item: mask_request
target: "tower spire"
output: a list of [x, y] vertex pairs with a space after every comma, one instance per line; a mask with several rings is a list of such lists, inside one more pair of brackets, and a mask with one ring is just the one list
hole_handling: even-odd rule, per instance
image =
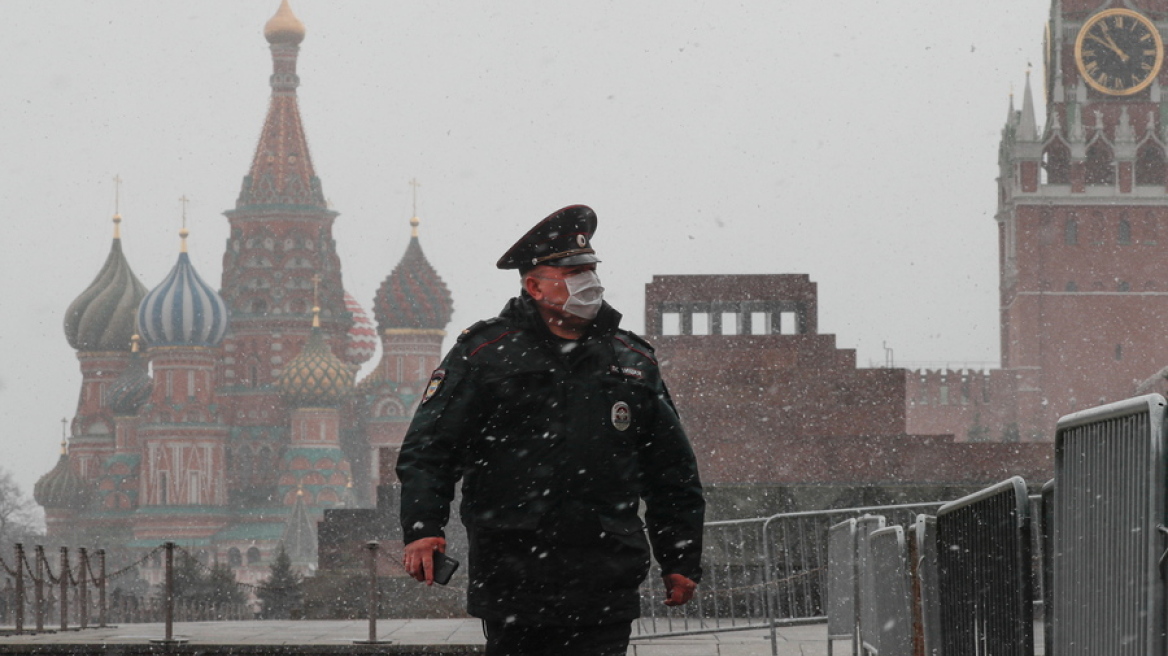
[[1037, 132], [1037, 126], [1033, 99], [1030, 80], [1030, 70], [1028, 67], [1026, 74], [1022, 108], [1017, 133], [1017, 139], [1020, 141], [1036, 141], [1038, 137]]
[[272, 90], [269, 108], [249, 173], [244, 179], [241, 193], [237, 201], [237, 209], [257, 205], [305, 206], [328, 209], [312, 164], [300, 116], [296, 92], [300, 82], [296, 70], [299, 46], [305, 35], [304, 25], [292, 12], [287, 0], [282, 0], [278, 10], [265, 26], [264, 35], [270, 45], [273, 61], [273, 73], [269, 79]]

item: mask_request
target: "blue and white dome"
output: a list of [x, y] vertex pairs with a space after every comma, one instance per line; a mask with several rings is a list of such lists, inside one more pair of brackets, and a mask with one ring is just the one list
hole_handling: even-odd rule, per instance
[[143, 298], [138, 311], [138, 325], [140, 333], [150, 347], [167, 346], [219, 346], [228, 330], [228, 311], [225, 303], [216, 291], [199, 276], [190, 261], [185, 245], [185, 229], [183, 235], [183, 247], [176, 264], [164, 281]]

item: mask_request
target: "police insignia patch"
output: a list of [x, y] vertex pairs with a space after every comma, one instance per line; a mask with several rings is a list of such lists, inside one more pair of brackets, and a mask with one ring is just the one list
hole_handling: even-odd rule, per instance
[[439, 390], [445, 377], [445, 370], [442, 369], [438, 369], [433, 372], [430, 380], [422, 399], [422, 403], [425, 403], [431, 399]]
[[613, 406], [611, 412], [611, 420], [614, 427], [620, 431], [624, 431], [628, 429], [631, 424], [631, 413], [629, 405], [622, 401], [618, 401]]

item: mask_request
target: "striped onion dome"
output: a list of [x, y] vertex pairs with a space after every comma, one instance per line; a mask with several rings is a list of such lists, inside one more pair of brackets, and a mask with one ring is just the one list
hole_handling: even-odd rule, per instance
[[333, 407], [339, 404], [352, 389], [354, 380], [354, 372], [349, 366], [333, 354], [319, 326], [319, 320], [314, 317], [314, 327], [301, 352], [284, 367], [277, 382], [278, 387], [286, 402], [292, 407]]
[[148, 373], [146, 360], [139, 351], [139, 337], [135, 334], [132, 338], [133, 344], [132, 351], [129, 362], [126, 368], [106, 391], [105, 397], [107, 406], [115, 415], [126, 416], [136, 415], [141, 407], [150, 397], [152, 390], [152, 380]]
[[417, 228], [419, 220], [415, 217], [410, 220], [413, 227], [411, 240], [402, 259], [381, 285], [374, 299], [374, 312], [379, 328], [383, 331], [397, 329], [444, 329], [450, 321], [453, 309], [452, 297], [445, 283], [425, 257], [419, 242]]
[[64, 327], [69, 345], [80, 351], [127, 351], [130, 347], [130, 339], [135, 330], [135, 313], [147, 290], [132, 271], [123, 253], [118, 226], [122, 218], [116, 214], [113, 219], [115, 226], [115, 233], [109, 254], [102, 268], [87, 289], [73, 301], [66, 312]]
[[92, 497], [93, 490], [84, 480], [72, 470], [67, 452], [63, 445], [61, 454], [55, 467], [39, 479], [34, 486], [33, 495], [36, 502], [47, 509], [59, 509], [82, 510], [87, 507]]
[[346, 347], [343, 359], [350, 364], [355, 365], [363, 364], [372, 358], [376, 351], [378, 342], [375, 326], [361, 305], [346, 291], [344, 297], [346, 309], [351, 315], [353, 323], [347, 335]]
[[138, 311], [138, 324], [141, 335], [151, 347], [162, 346], [219, 346], [228, 330], [228, 311], [225, 303], [216, 291], [199, 277], [190, 260], [185, 245], [186, 229], [181, 232], [183, 239], [183, 246], [176, 264], [164, 281], [148, 293], [142, 301]]

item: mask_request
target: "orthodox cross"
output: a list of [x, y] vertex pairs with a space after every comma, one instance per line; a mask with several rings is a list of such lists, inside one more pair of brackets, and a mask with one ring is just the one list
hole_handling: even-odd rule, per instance
[[182, 228], [185, 229], [186, 227], [187, 213], [187, 207], [190, 201], [190, 199], [184, 195], [179, 198], [179, 200], [182, 205]]
[[421, 186], [415, 177], [408, 182], [412, 188], [413, 204], [413, 216], [417, 216], [417, 196], [418, 188]]

